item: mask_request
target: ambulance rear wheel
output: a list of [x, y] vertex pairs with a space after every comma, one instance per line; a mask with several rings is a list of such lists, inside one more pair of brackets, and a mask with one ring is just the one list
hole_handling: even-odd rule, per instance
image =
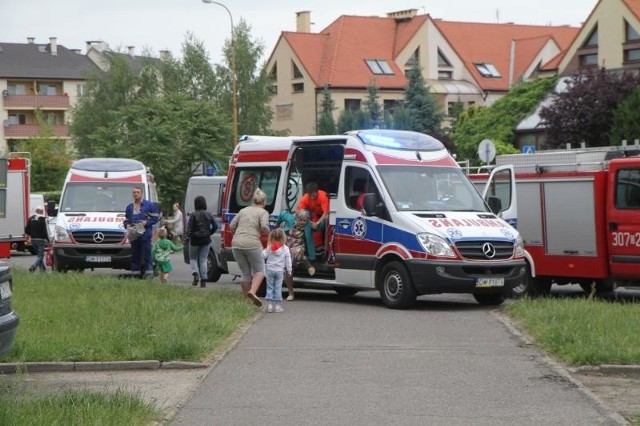
[[383, 266], [381, 273], [381, 280], [379, 284], [379, 289], [382, 301], [386, 307], [394, 309], [405, 309], [414, 305], [416, 300], [416, 291], [406, 267], [400, 261], [392, 261]]

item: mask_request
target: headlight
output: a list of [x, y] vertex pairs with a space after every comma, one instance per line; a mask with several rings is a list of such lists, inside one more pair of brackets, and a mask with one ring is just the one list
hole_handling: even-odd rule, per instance
[[442, 257], [456, 257], [451, 247], [448, 242], [444, 239], [436, 235], [427, 233], [423, 233], [419, 234], [416, 234], [422, 246], [428, 255]]
[[56, 226], [55, 229], [55, 234], [54, 239], [55, 241], [64, 242], [70, 242], [71, 240], [70, 236], [66, 229], [60, 226]]
[[519, 234], [514, 245], [514, 257], [524, 257], [524, 250], [523, 241], [520, 235]]

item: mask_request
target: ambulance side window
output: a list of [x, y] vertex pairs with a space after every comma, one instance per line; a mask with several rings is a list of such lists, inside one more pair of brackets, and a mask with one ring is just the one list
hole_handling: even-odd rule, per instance
[[232, 185], [231, 194], [229, 201], [229, 213], [236, 213], [241, 209], [252, 204], [253, 195], [258, 187], [266, 194], [266, 203], [265, 207], [268, 212], [273, 213], [281, 171], [281, 167], [249, 167], [247, 168], [237, 168]]

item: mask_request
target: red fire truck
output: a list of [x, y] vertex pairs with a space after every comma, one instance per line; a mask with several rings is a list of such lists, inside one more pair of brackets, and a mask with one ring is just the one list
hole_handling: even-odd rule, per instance
[[0, 159], [0, 258], [9, 258], [12, 249], [24, 252], [27, 248], [27, 238], [24, 229], [29, 216], [30, 182], [30, 158], [28, 153], [10, 153], [7, 157]]
[[[518, 214], [515, 225], [523, 238], [527, 268], [526, 278], [521, 285], [512, 290], [512, 296], [543, 295], [549, 292], [552, 284], [579, 284], [585, 291], [608, 292], [618, 287], [640, 287], [640, 146], [624, 146], [545, 151], [531, 154], [504, 155], [496, 157], [496, 165], [513, 165], [516, 183], [516, 195], [510, 193], [508, 186], [497, 187], [486, 195], [500, 196], [503, 207], [517, 201]], [[487, 176], [479, 174], [470, 176], [478, 186], [487, 180]]]

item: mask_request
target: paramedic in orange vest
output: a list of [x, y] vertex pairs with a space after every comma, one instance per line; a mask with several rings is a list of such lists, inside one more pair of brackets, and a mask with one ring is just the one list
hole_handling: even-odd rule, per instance
[[326, 191], [320, 190], [315, 182], [309, 182], [306, 186], [306, 192], [302, 197], [298, 206], [297, 210], [307, 209], [311, 215], [311, 224], [314, 231], [313, 236], [316, 247], [324, 247], [324, 237], [325, 222], [329, 215], [329, 197]]

